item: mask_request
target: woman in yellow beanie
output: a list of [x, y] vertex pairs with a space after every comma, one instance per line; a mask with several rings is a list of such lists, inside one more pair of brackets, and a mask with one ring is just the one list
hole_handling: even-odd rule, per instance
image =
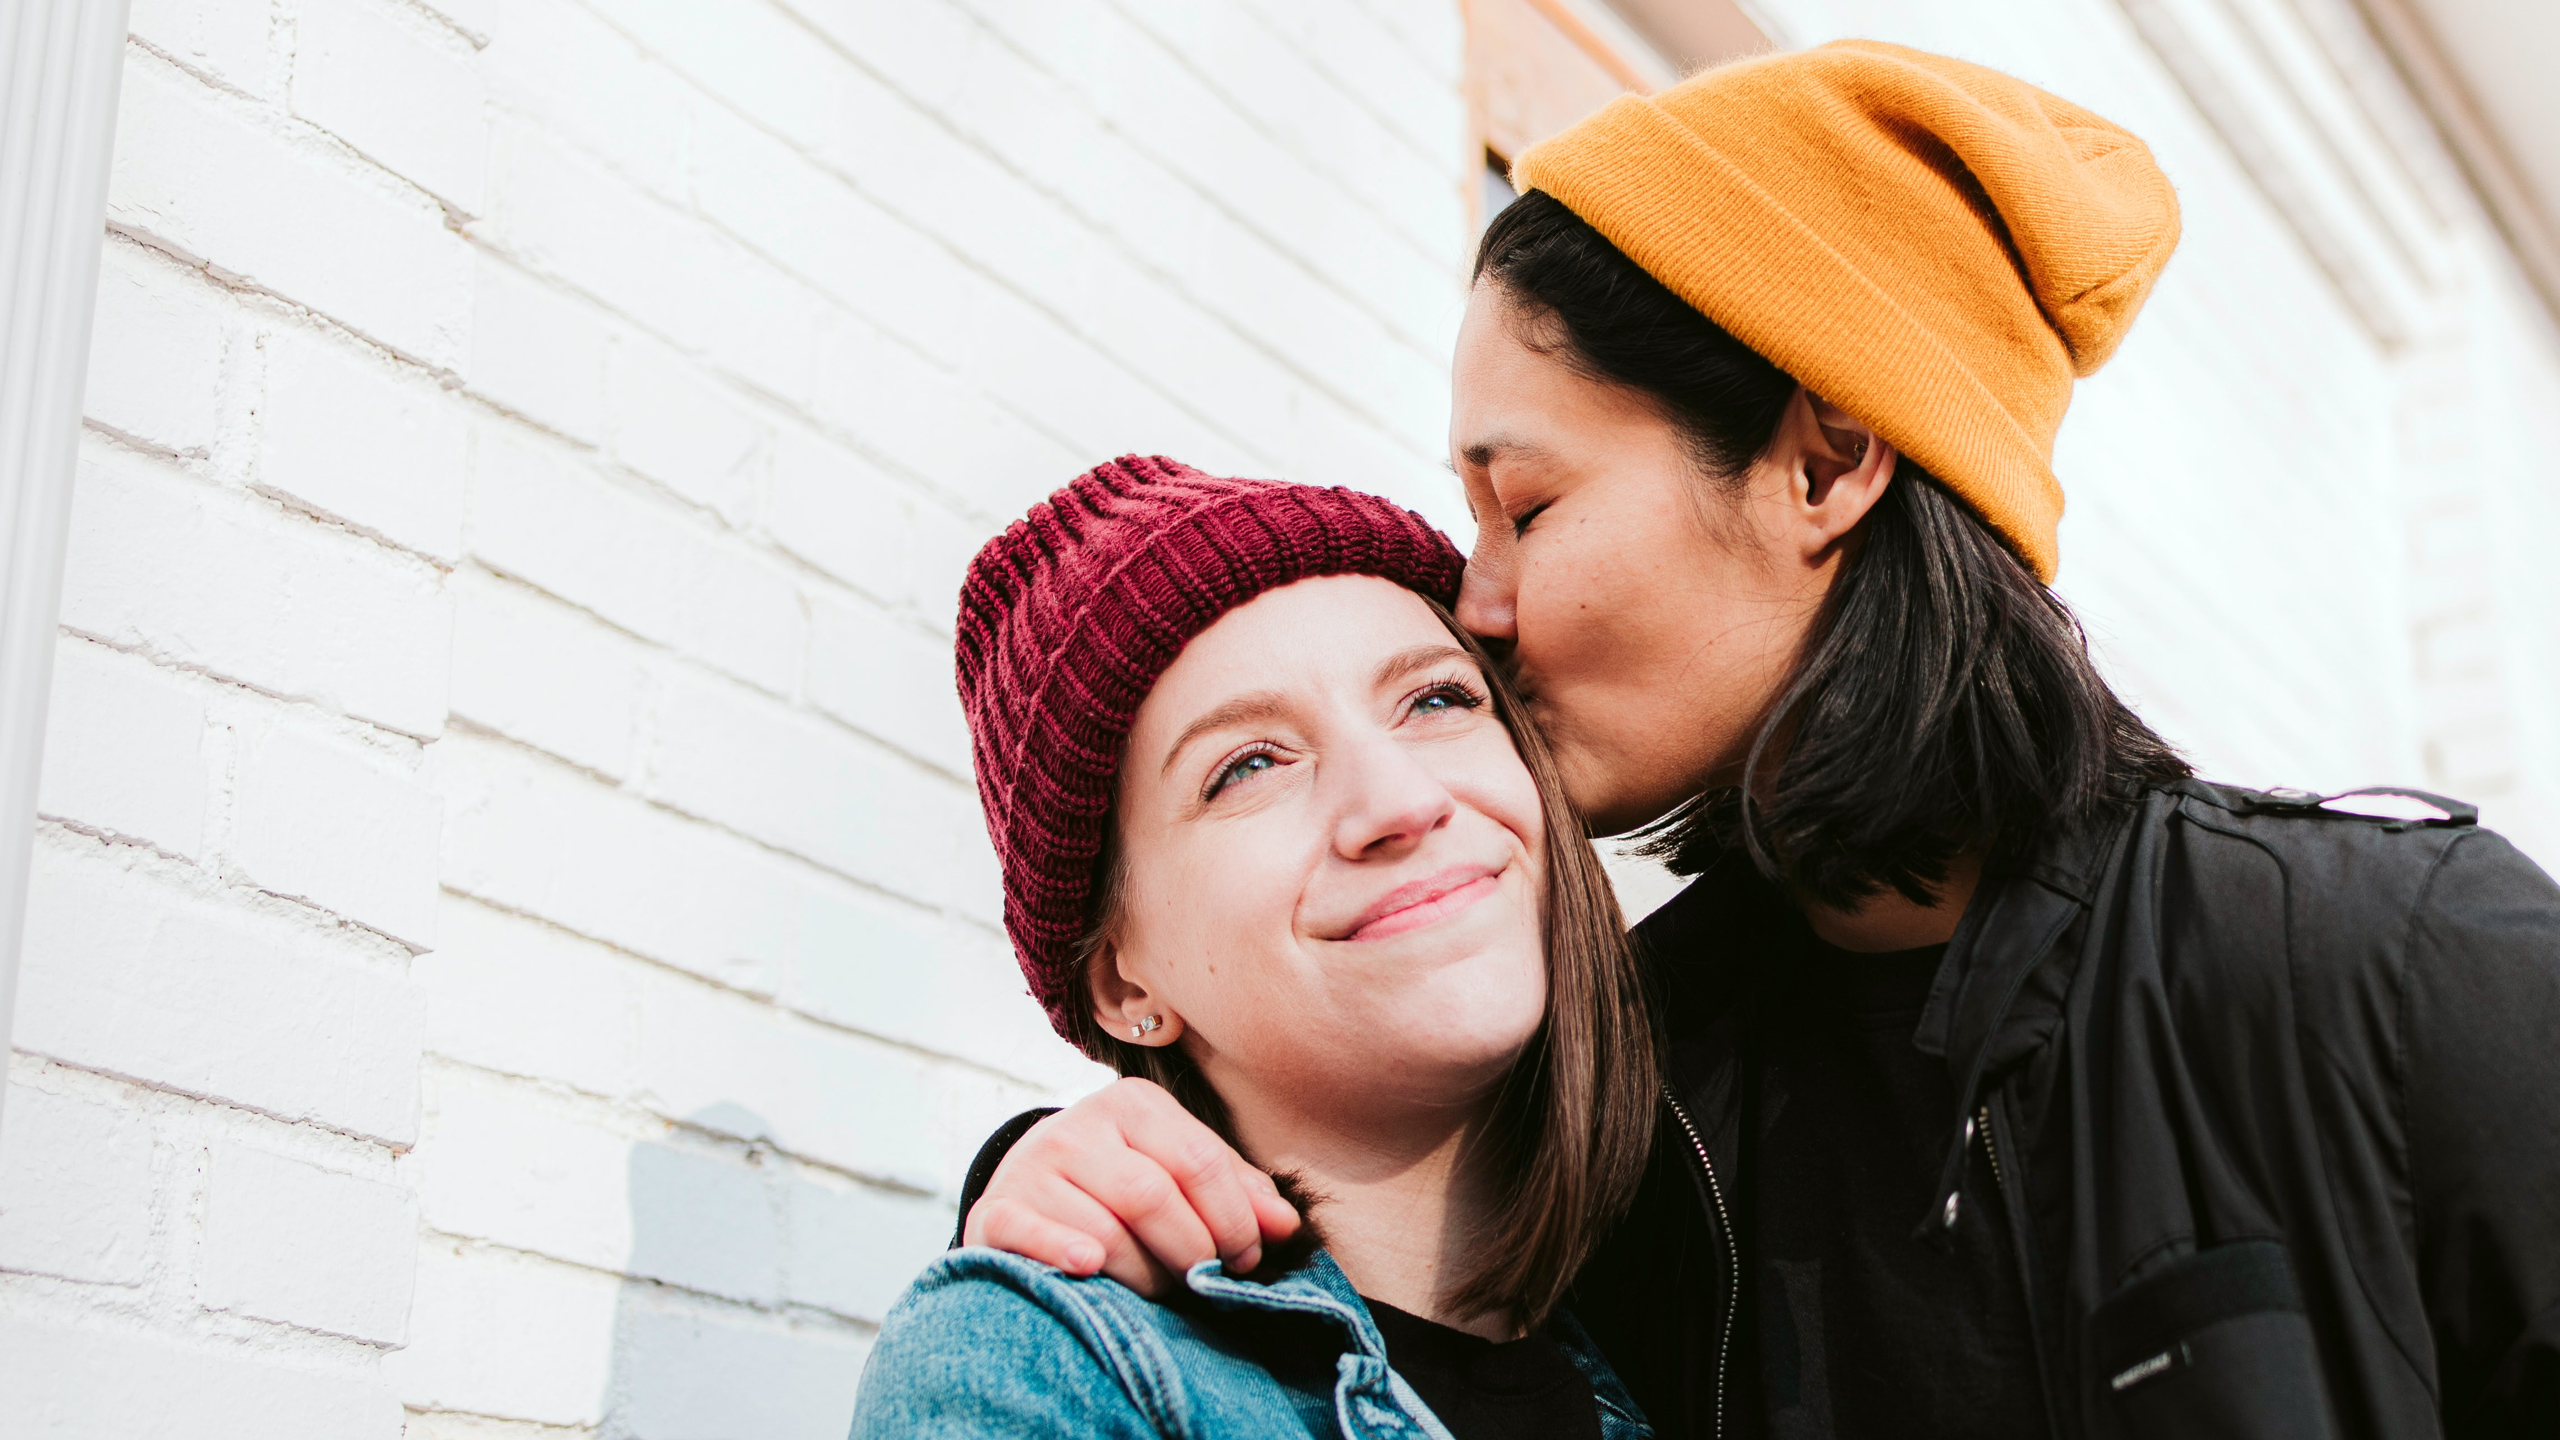
[[[2112, 354], [2177, 241], [2176, 198], [2139, 140], [2098, 117], [1998, 72], [1890, 45], [1850, 42], [1713, 70], [1651, 98], [1625, 97], [1520, 160], [1521, 197], [1487, 231], [1457, 358], [1451, 450], [1480, 527], [1458, 615], [1506, 656], [1596, 830], [1640, 829], [1695, 884], [1636, 930], [1663, 996], [1667, 1114], [1643, 1197], [1577, 1286], [1575, 1308], [1665, 1436], [2359, 1436], [2560, 1434], [2560, 889], [2457, 802], [2402, 791], [2359, 799], [2206, 785], [2108, 689], [2052, 581], [2063, 495], [2049, 458], [2073, 382]], [[1117, 1213], [1100, 1236], [1144, 1284], [1146, 1251], [1175, 1269], [1256, 1236], [1243, 1178], [1127, 1081], [1056, 1119], [983, 1183], [989, 1214], [1023, 1216], [1063, 1180]]]

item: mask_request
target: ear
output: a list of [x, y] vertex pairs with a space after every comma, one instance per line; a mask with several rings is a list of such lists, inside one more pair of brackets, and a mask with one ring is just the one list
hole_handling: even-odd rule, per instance
[[1182, 1018], [1162, 998], [1137, 977], [1116, 945], [1105, 943], [1095, 955], [1089, 975], [1095, 1017], [1106, 1033], [1127, 1043], [1153, 1047], [1173, 1044], [1183, 1032]]
[[1808, 564], [1827, 559], [1881, 498], [1896, 472], [1897, 451], [1863, 422], [1799, 385], [1780, 424], [1775, 456], [1788, 470], [1789, 543]]

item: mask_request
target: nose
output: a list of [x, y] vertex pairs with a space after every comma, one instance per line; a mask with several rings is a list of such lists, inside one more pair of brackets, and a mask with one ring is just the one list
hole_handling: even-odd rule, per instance
[[1499, 512], [1480, 525], [1478, 537], [1463, 576], [1454, 614], [1462, 626], [1481, 640], [1499, 643], [1516, 640], [1516, 553]]
[[1432, 832], [1450, 822], [1458, 806], [1450, 791], [1404, 746], [1382, 731], [1330, 755], [1324, 773], [1325, 783], [1334, 788], [1334, 848], [1343, 859], [1354, 861], [1393, 859], [1408, 853]]

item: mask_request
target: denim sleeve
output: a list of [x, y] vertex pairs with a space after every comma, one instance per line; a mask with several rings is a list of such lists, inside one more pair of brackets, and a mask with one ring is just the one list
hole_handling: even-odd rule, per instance
[[1131, 1400], [1117, 1375], [1097, 1357], [1077, 1330], [1033, 1296], [998, 1274], [946, 1274], [952, 1267], [939, 1263], [894, 1307], [885, 1321], [864, 1370], [851, 1429], [852, 1440], [892, 1437], [1048, 1437], [1073, 1434], [1124, 1440], [1151, 1440], [1159, 1431]]

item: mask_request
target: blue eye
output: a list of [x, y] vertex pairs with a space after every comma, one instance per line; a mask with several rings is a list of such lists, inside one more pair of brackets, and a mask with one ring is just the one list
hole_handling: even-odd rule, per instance
[[1280, 762], [1276, 756], [1266, 751], [1255, 751], [1237, 758], [1224, 767], [1212, 778], [1206, 794], [1213, 797], [1231, 784], [1279, 767]]
[[1414, 697], [1411, 707], [1415, 714], [1438, 714], [1461, 710], [1473, 710], [1484, 704], [1484, 696], [1455, 681], [1432, 686]]

